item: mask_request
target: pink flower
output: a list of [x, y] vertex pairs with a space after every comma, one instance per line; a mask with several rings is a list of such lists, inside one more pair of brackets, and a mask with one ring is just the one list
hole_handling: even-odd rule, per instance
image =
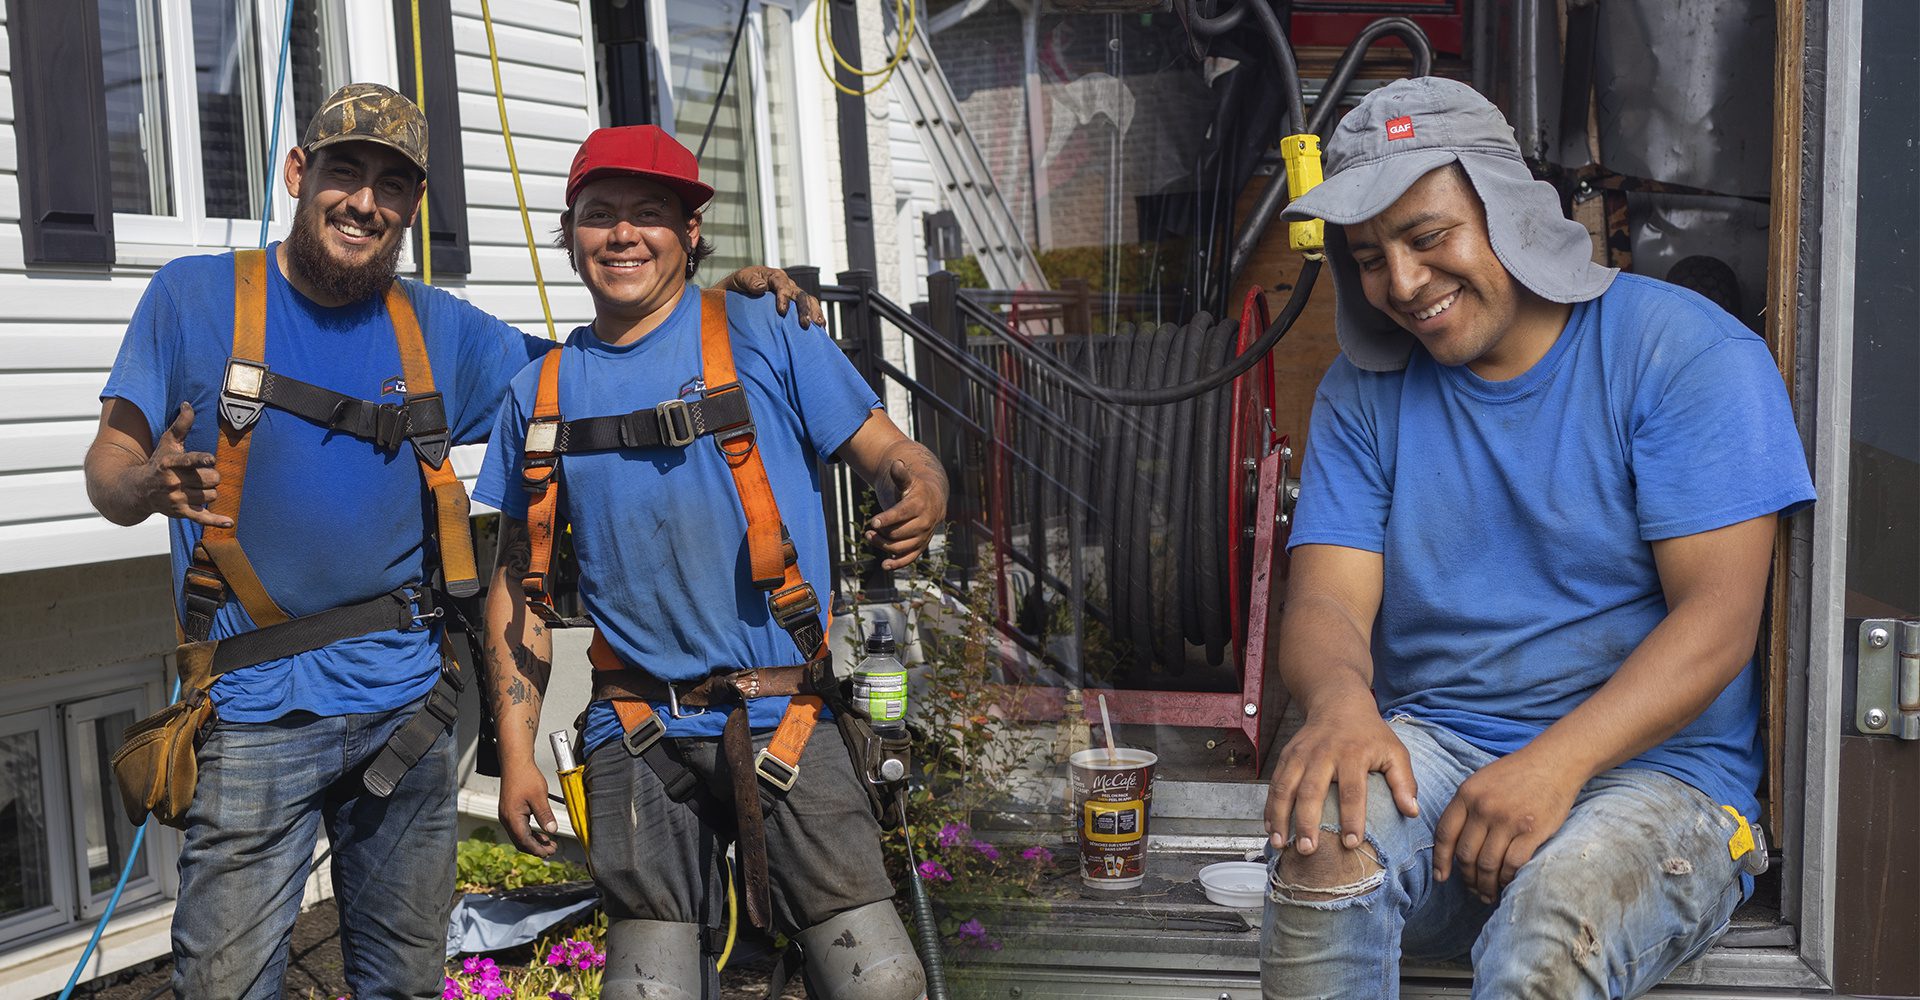
[[561, 944], [556, 944], [551, 947], [544, 960], [548, 966], [563, 966], [569, 961], [566, 947]]
[[970, 827], [963, 822], [945, 824], [937, 835], [937, 843], [942, 848], [950, 848], [956, 846], [966, 834], [970, 832]]
[[503, 1000], [511, 997], [512, 990], [496, 976], [491, 978], [486, 978], [472, 987], [474, 993], [485, 1000]]
[[1021, 852], [1021, 857], [1042, 866], [1052, 865], [1055, 856], [1047, 847], [1036, 845]]
[[442, 1000], [461, 1000], [465, 995], [465, 989], [458, 981], [451, 977], [444, 977], [444, 984], [442, 994]]
[[975, 839], [972, 843], [973, 849], [980, 854], [990, 860], [996, 861], [1000, 859], [1000, 853], [996, 847], [989, 843]]
[[922, 878], [946, 882], [954, 881], [951, 875], [939, 862], [929, 860], [919, 863], [918, 868]]

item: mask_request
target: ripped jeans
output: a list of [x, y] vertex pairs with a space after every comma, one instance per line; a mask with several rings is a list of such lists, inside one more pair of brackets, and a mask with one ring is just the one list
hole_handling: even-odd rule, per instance
[[[1365, 874], [1330, 893], [1287, 891], [1285, 879], [1271, 879], [1262, 932], [1263, 1000], [1399, 997], [1400, 959], [1434, 962], [1472, 958], [1475, 1000], [1498, 998], [1629, 998], [1644, 994], [1680, 964], [1699, 955], [1722, 933], [1744, 893], [1739, 865], [1726, 848], [1736, 822], [1704, 794], [1667, 774], [1640, 768], [1614, 768], [1584, 786], [1563, 826], [1543, 844], [1492, 906], [1481, 903], [1457, 872], [1444, 883], [1432, 878], [1434, 827], [1461, 783], [1495, 758], [1442, 728], [1398, 716], [1391, 727], [1409, 751], [1421, 814], [1411, 819], [1399, 813], [1380, 774], [1369, 775]], [[1338, 831], [1337, 807], [1330, 794], [1323, 828]], [[1331, 836], [1321, 850], [1343, 850]], [[1279, 855], [1270, 860], [1270, 873], [1279, 872]]]

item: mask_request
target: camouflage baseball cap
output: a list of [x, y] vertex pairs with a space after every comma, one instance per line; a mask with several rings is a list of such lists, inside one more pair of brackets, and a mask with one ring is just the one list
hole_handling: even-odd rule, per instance
[[420, 108], [407, 97], [388, 87], [372, 83], [352, 83], [339, 88], [321, 106], [307, 126], [301, 145], [310, 152], [341, 142], [361, 140], [385, 145], [403, 154], [425, 174], [428, 168], [427, 120]]

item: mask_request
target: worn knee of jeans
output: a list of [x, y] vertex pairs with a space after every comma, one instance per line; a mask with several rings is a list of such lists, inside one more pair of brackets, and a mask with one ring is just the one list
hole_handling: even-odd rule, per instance
[[1327, 908], [1361, 905], [1385, 885], [1386, 865], [1380, 854], [1377, 841], [1369, 833], [1358, 847], [1349, 848], [1340, 839], [1338, 825], [1323, 825], [1322, 830], [1333, 835], [1322, 839], [1322, 846], [1312, 854], [1301, 854], [1292, 842], [1282, 849], [1269, 878], [1269, 898], [1278, 903]]
[[[1329, 787], [1322, 811], [1322, 833], [1319, 849], [1310, 854], [1301, 854], [1291, 839], [1283, 849], [1270, 875], [1269, 895], [1275, 902], [1332, 907], [1355, 905], [1384, 885], [1387, 867], [1371, 828], [1366, 832], [1360, 846], [1347, 848], [1341, 835], [1338, 785]], [[1376, 800], [1386, 796], [1385, 782], [1377, 775], [1369, 775], [1369, 817], [1376, 815]]]

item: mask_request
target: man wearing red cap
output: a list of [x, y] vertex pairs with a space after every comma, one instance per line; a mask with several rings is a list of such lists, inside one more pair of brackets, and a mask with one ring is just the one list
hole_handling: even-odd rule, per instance
[[560, 510], [568, 511], [582, 607], [599, 631], [591, 649], [595, 698], [584, 717], [589, 857], [610, 918], [604, 998], [717, 997], [708, 930], [719, 924], [725, 843], [735, 844], [743, 914], [758, 927], [777, 926], [802, 947], [812, 996], [844, 1000], [912, 1000], [923, 995], [924, 975], [893, 905], [868, 790], [839, 732], [812, 727], [838, 699], [829, 675], [822, 604], [812, 585], [830, 578], [817, 462], [843, 459], [876, 488], [885, 507], [865, 531], [893, 569], [916, 560], [944, 515], [948, 483], [933, 455], [903, 435], [844, 356], [826, 338], [800, 337], [765, 303], [689, 286], [710, 245], [702, 239], [699, 211], [712, 195], [691, 153], [656, 126], [599, 129], [582, 145], [569, 178], [559, 240], [595, 301], [595, 321], [574, 331], [564, 348], [521, 372], [502, 406], [475, 495], [503, 510], [500, 558], [489, 597], [487, 673], [501, 728], [501, 820], [518, 846], [540, 856], [554, 852], [547, 786], [531, 755], [550, 663], [552, 613], [545, 582]]
[[[396, 260], [426, 187], [427, 120], [409, 99], [380, 84], [343, 86], [324, 103], [284, 163], [285, 191], [298, 200], [288, 239], [265, 250], [183, 258], [157, 272], [136, 310], [102, 397], [102, 422], [84, 463], [89, 497], [108, 520], [131, 525], [157, 513], [170, 518], [173, 579], [180, 593], [182, 706], [207, 718], [181, 729], [197, 750], [197, 771], [156, 812], [184, 832], [173, 933], [173, 987], [181, 996], [235, 998], [279, 995], [293, 926], [321, 828], [331, 844], [347, 984], [356, 997], [437, 997], [454, 874], [456, 751], [449, 731], [459, 671], [440, 651], [448, 599], [478, 582], [448, 448], [484, 438], [510, 375], [551, 348], [450, 294], [395, 276]], [[771, 280], [763, 268], [742, 277], [747, 285]]]

